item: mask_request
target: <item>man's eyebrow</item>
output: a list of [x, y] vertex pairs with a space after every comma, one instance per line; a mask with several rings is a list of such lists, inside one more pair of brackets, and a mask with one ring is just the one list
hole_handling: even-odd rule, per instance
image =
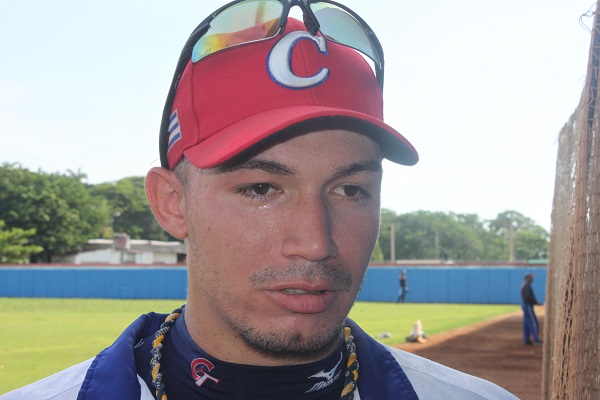
[[[270, 160], [252, 159], [231, 165], [224, 165], [214, 168], [214, 173], [229, 173], [240, 170], [261, 170], [273, 174], [290, 176], [298, 174], [295, 170], [278, 162]], [[383, 173], [382, 164], [381, 159], [369, 159], [361, 161], [355, 162], [334, 171], [333, 179], [337, 179], [365, 172], [370, 173]]]
[[359, 161], [351, 164], [347, 166], [341, 168], [334, 173], [334, 179], [341, 178], [365, 172], [370, 173], [376, 173], [380, 174], [383, 173], [382, 162], [380, 159], [369, 159], [367, 160]]
[[228, 173], [240, 170], [261, 170], [271, 174], [286, 175], [295, 175], [296, 171], [289, 167], [275, 161], [269, 160], [252, 159], [231, 165], [226, 165], [218, 166], [213, 170], [217, 173]]

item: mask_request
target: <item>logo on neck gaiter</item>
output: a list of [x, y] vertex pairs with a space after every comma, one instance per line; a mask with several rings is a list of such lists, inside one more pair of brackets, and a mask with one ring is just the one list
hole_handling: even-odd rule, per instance
[[207, 380], [213, 381], [215, 385], [219, 384], [220, 380], [208, 374], [215, 366], [208, 360], [203, 358], [197, 358], [191, 362], [191, 370], [197, 386], [202, 387]]
[[340, 353], [340, 359], [336, 365], [329, 371], [324, 370], [320, 372], [309, 377], [309, 378], [324, 379], [324, 380], [314, 384], [312, 388], [304, 393], [308, 393], [321, 390], [331, 385], [340, 377], [342, 370], [337, 371], [338, 367], [343, 359], [343, 355]]

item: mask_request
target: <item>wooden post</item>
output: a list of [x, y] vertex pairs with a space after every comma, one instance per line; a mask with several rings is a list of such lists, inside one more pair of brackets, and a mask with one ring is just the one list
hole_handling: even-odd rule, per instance
[[513, 214], [511, 211], [510, 216], [509, 237], [509, 262], [514, 263], [515, 259], [514, 254], [514, 235], [513, 218]]
[[395, 246], [395, 223], [391, 223], [390, 228], [390, 258], [392, 263], [394, 264], [396, 263]]

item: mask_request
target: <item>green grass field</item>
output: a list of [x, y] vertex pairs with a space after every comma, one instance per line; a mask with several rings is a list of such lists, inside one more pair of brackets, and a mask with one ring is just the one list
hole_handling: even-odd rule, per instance
[[[0, 298], [0, 318], [2, 324], [0, 338], [0, 394], [25, 385], [94, 356], [101, 350], [112, 343], [122, 330], [138, 316], [149, 311], [168, 312], [182, 304], [183, 300], [123, 300], [67, 299]], [[422, 321], [426, 334], [432, 334], [488, 319], [494, 316], [513, 312], [519, 309], [516, 305], [477, 305], [431, 304], [357, 303], [349, 315], [373, 336], [385, 332], [391, 333], [392, 337], [381, 341], [387, 344], [402, 343], [417, 319]]]

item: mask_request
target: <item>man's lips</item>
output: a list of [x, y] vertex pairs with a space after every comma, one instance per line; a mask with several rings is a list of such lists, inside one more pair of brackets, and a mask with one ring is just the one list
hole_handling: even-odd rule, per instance
[[302, 280], [292, 281], [278, 283], [274, 283], [268, 284], [263, 287], [263, 290], [270, 291], [280, 291], [285, 292], [288, 294], [321, 294], [324, 292], [334, 292], [339, 290], [334, 282], [322, 280], [318, 282], [309, 282]]
[[295, 289], [291, 288], [289, 289], [282, 289], [281, 292], [292, 295], [305, 294], [317, 295], [321, 294], [325, 292], [325, 290], [309, 290]]
[[297, 313], [308, 314], [321, 313], [330, 308], [335, 297], [336, 290], [332, 288], [326, 288], [322, 285], [292, 285], [268, 288], [264, 290], [265, 295], [278, 306], [292, 312]]

